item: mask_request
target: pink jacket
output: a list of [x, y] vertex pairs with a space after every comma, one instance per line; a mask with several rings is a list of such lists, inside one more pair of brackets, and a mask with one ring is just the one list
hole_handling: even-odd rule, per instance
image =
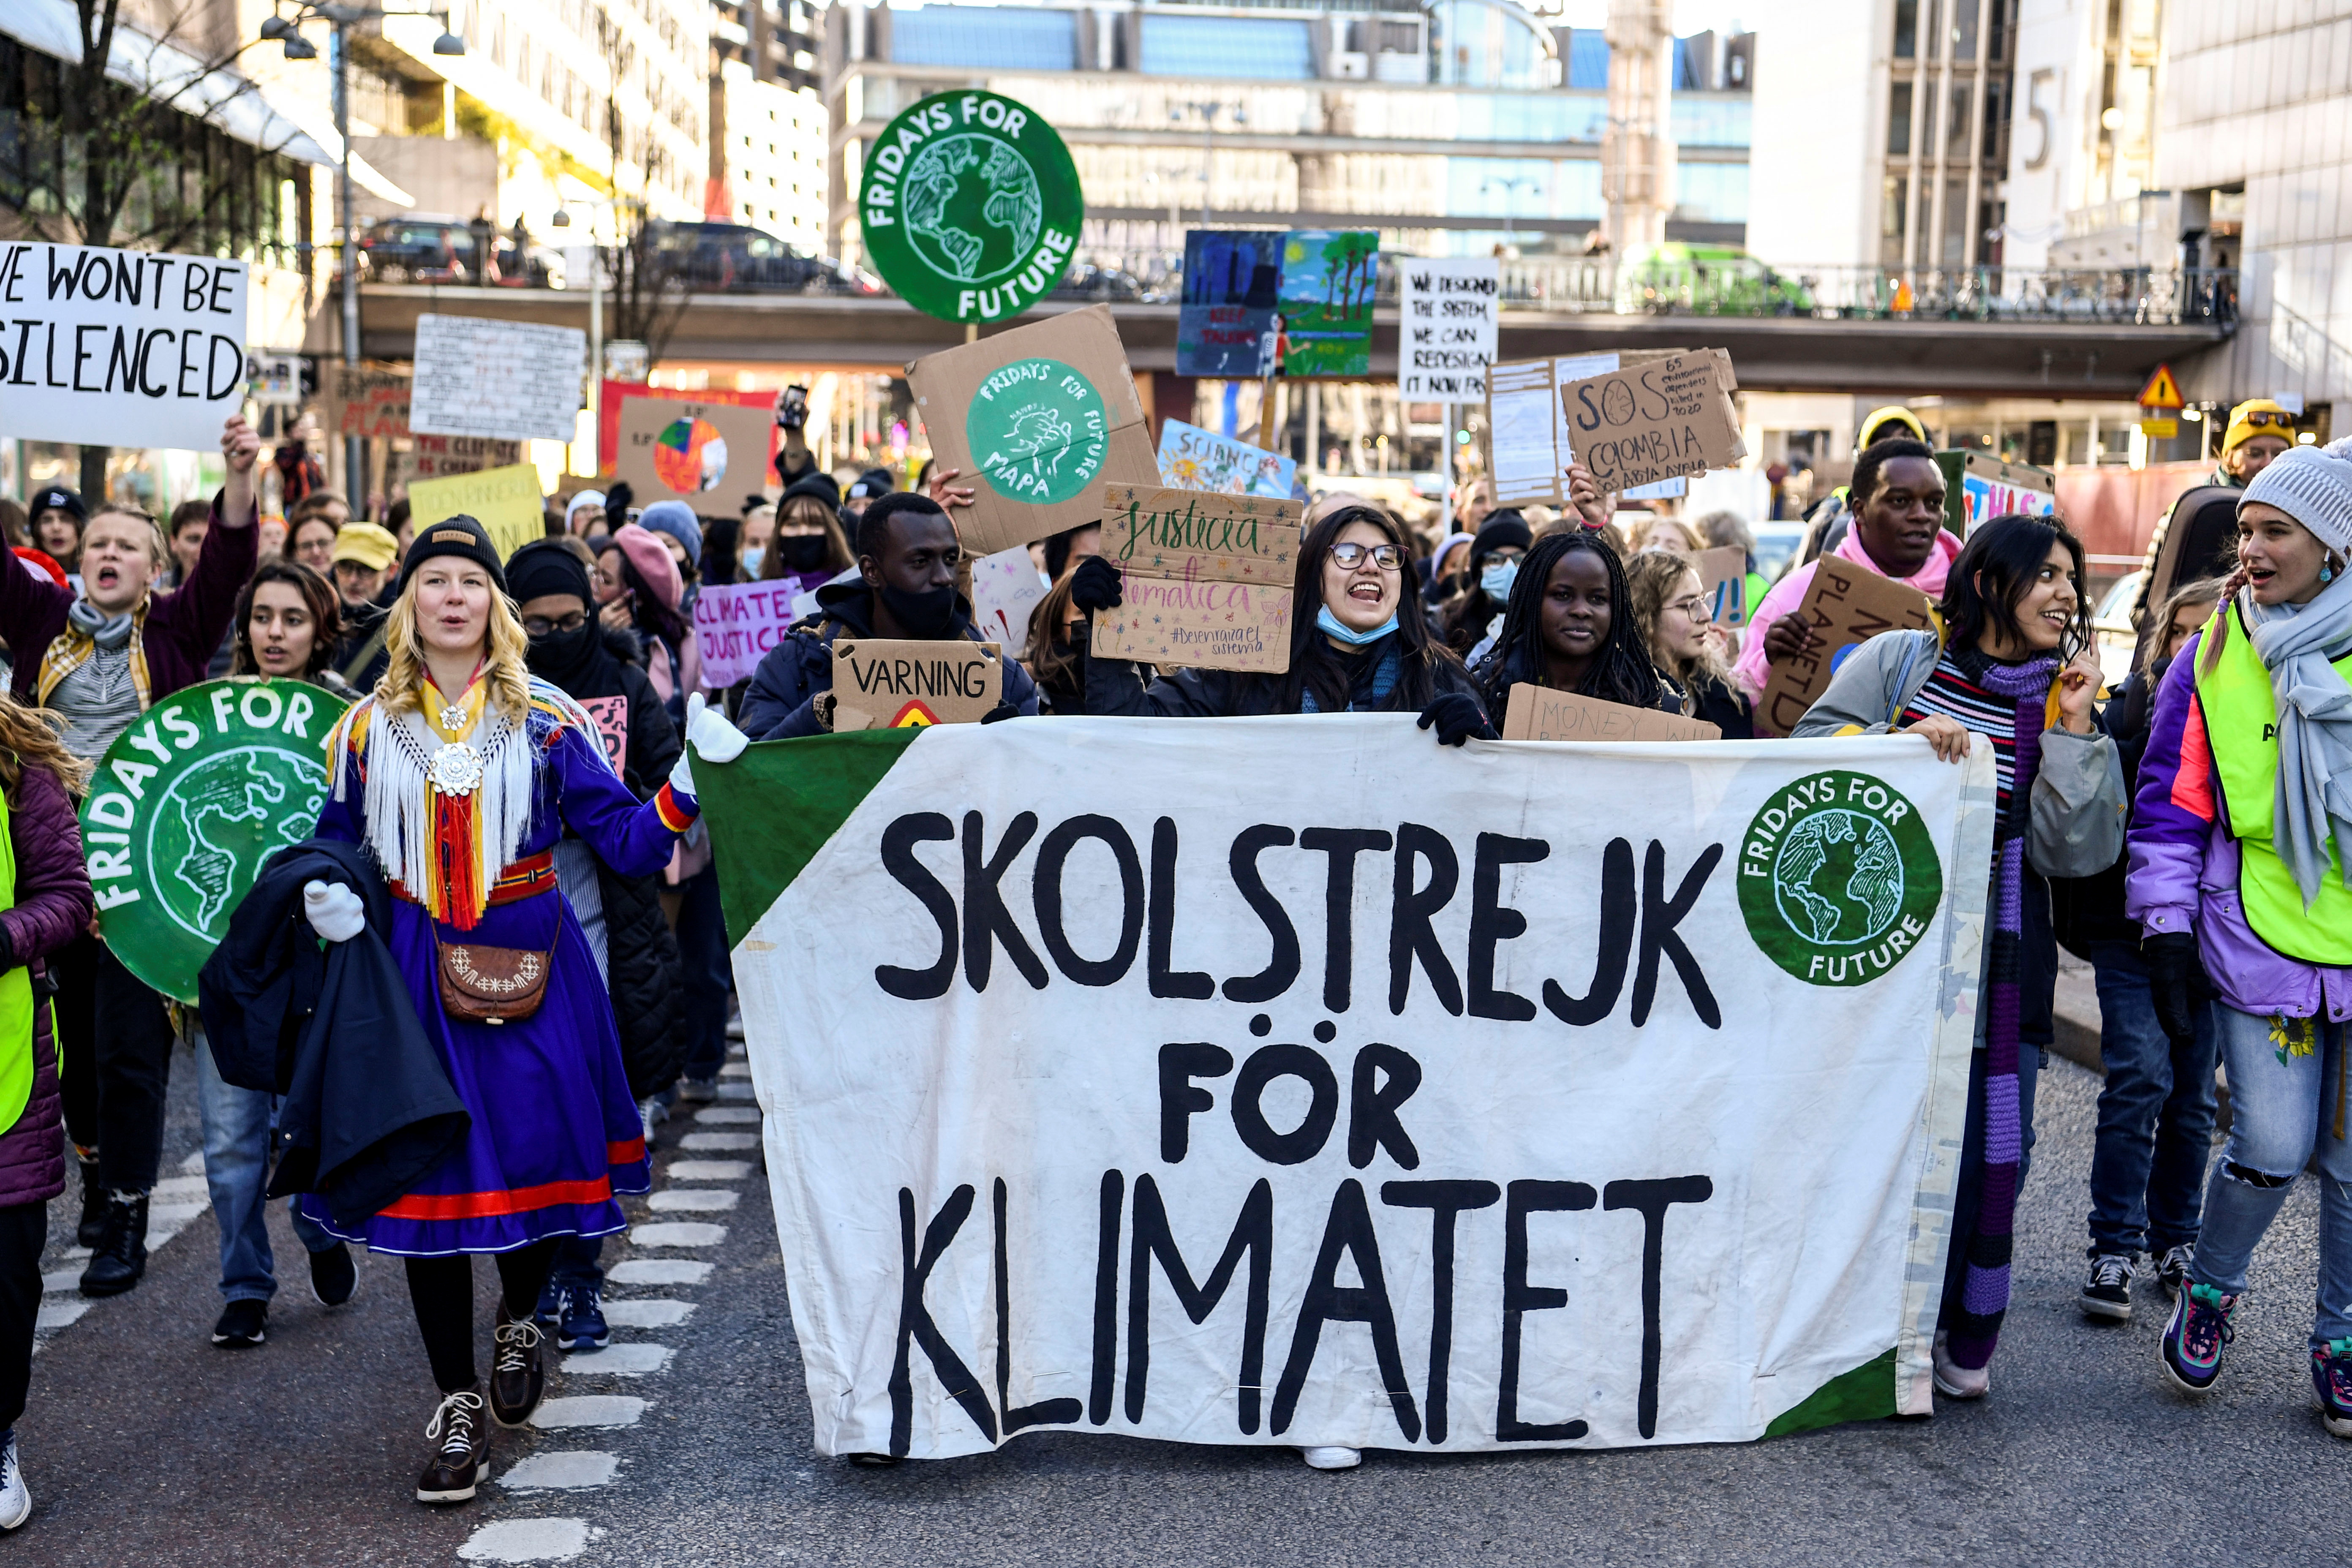
[[[1732, 673], [1751, 699], [1760, 693], [1769, 679], [1769, 668], [1764, 645], [1766, 632], [1775, 621], [1798, 610], [1817, 570], [1817, 563], [1808, 563], [1794, 569], [1769, 591], [1751, 616]], [[1950, 566], [1961, 549], [1960, 541], [1947, 531], [1939, 533], [1927, 562], [1916, 574], [1896, 580], [1940, 600]], [[1889, 576], [1863, 549], [1858, 530], [1850, 527], [1832, 554]], [[1758, 733], [1770, 733], [1759, 714]]]

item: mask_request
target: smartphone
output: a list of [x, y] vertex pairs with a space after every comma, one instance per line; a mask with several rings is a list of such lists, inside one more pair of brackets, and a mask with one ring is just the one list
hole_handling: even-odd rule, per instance
[[808, 396], [806, 387], [788, 384], [780, 396], [776, 410], [776, 424], [786, 430], [798, 430], [804, 426], [808, 413]]

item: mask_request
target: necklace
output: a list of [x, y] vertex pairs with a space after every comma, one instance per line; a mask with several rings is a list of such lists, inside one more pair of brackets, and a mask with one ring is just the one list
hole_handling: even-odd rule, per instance
[[438, 795], [461, 797], [471, 795], [481, 784], [484, 773], [482, 753], [465, 742], [446, 742], [433, 756], [426, 769], [427, 780]]
[[462, 732], [469, 724], [470, 715], [465, 707], [459, 704], [448, 704], [440, 709], [437, 720], [438, 727], [445, 731]]

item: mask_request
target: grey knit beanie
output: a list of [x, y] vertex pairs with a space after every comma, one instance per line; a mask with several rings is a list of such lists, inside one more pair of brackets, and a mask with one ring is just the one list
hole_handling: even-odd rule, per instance
[[2273, 460], [2248, 484], [2239, 505], [2257, 502], [2273, 507], [2294, 519], [2339, 556], [2352, 554], [2352, 437], [2324, 447], [2294, 447]]

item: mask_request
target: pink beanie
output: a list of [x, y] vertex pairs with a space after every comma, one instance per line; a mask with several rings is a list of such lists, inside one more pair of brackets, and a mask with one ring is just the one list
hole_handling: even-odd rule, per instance
[[677, 610], [682, 599], [683, 585], [677, 566], [660, 537], [636, 523], [624, 525], [611, 537], [638, 574], [668, 609]]

